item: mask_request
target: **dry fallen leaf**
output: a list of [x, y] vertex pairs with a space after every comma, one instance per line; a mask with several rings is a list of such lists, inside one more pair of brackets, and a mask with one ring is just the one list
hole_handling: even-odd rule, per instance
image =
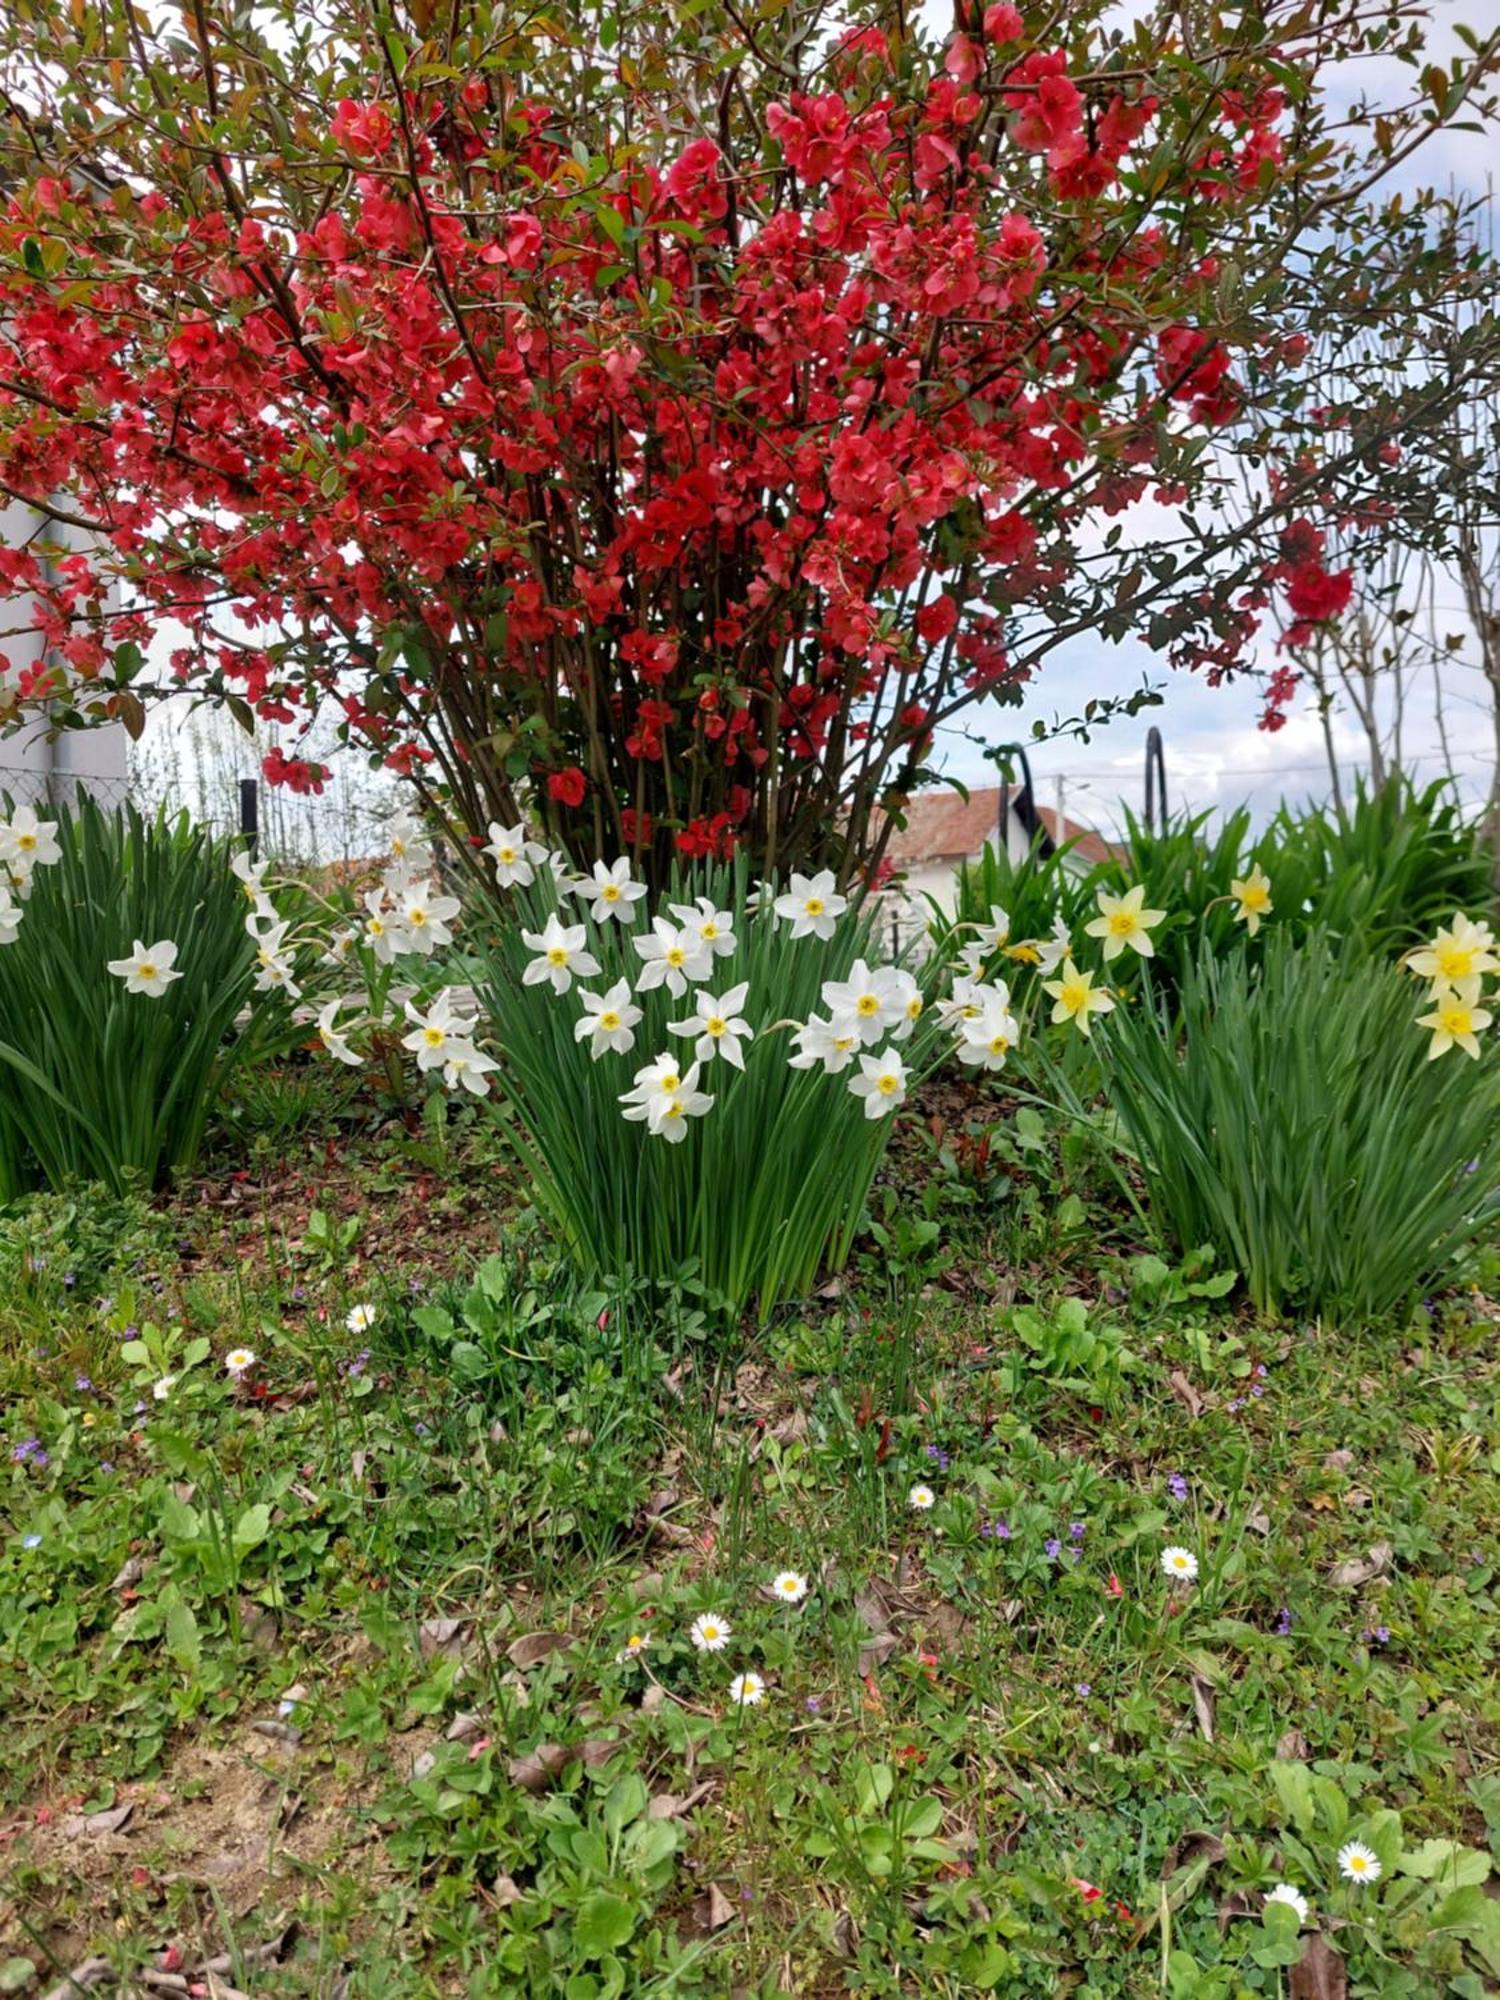
[[564, 1649], [572, 1643], [571, 1635], [565, 1632], [540, 1631], [521, 1635], [507, 1648], [508, 1656], [516, 1668], [524, 1670], [540, 1663], [554, 1653]]
[[460, 1650], [461, 1636], [465, 1629], [466, 1621], [454, 1618], [429, 1618], [421, 1624], [419, 1638], [422, 1656], [430, 1658], [440, 1653], [455, 1657]]
[[455, 1716], [445, 1732], [445, 1741], [452, 1742], [464, 1741], [481, 1733], [484, 1726], [481, 1717], [469, 1712], [462, 1712]]
[[563, 1746], [555, 1743], [543, 1743], [525, 1756], [507, 1760], [507, 1773], [514, 1784], [529, 1792], [539, 1792], [563, 1770], [573, 1754]]
[[731, 1921], [734, 1915], [734, 1907], [718, 1885], [710, 1883], [705, 1895], [697, 1899], [702, 1911], [701, 1921], [708, 1930], [716, 1930]]
[[888, 1631], [875, 1634], [860, 1647], [858, 1658], [858, 1671], [863, 1676], [871, 1673], [899, 1650], [901, 1642], [897, 1635]]
[[1347, 1982], [1344, 1960], [1327, 1943], [1319, 1932], [1310, 1936], [1301, 1960], [1290, 1968], [1289, 1991], [1292, 2000], [1346, 2000]]
[[1388, 1541], [1370, 1546], [1367, 1558], [1351, 1559], [1337, 1565], [1329, 1573], [1329, 1583], [1336, 1588], [1357, 1588], [1384, 1574], [1389, 1569], [1394, 1549]]
[[1195, 1712], [1199, 1726], [1205, 1740], [1211, 1744], [1214, 1740], [1215, 1706], [1215, 1694], [1212, 1684], [1201, 1675], [1193, 1674], [1191, 1678], [1191, 1688]]
[[1162, 1879], [1166, 1880], [1183, 1868], [1206, 1858], [1212, 1865], [1225, 1857], [1225, 1845], [1219, 1837], [1205, 1830], [1196, 1830], [1184, 1833], [1169, 1851], [1162, 1868]]
[[125, 1803], [114, 1808], [85, 1815], [75, 1815], [65, 1821], [62, 1830], [70, 1839], [84, 1836], [95, 1838], [121, 1831], [133, 1813], [133, 1803]]
[[1192, 1417], [1198, 1416], [1205, 1406], [1203, 1398], [1182, 1369], [1175, 1369], [1168, 1374], [1169, 1385], [1174, 1393], [1185, 1406]]
[[491, 1893], [497, 1906], [501, 1908], [509, 1907], [523, 1899], [523, 1893], [510, 1875], [499, 1875], [492, 1885]]
[[1276, 1759], [1283, 1761], [1302, 1761], [1307, 1758], [1309, 1745], [1304, 1734], [1297, 1726], [1286, 1730], [1278, 1740], [1276, 1748]]

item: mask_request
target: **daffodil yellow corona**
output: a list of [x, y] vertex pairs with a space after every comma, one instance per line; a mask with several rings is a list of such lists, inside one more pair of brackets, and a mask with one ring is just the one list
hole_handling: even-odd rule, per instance
[[1500, 969], [1500, 959], [1494, 953], [1494, 937], [1488, 923], [1476, 923], [1456, 912], [1448, 927], [1440, 928], [1430, 946], [1411, 955], [1407, 962], [1414, 973], [1432, 982], [1436, 995], [1449, 988], [1456, 989], [1465, 982]]
[[1147, 958], [1155, 954], [1149, 932], [1165, 918], [1166, 911], [1143, 908], [1146, 888], [1139, 884], [1118, 898], [1102, 890], [1098, 892], [1097, 901], [1100, 915], [1085, 926], [1086, 933], [1103, 940], [1103, 955], [1107, 963], [1118, 957], [1128, 946]]
[[1249, 935], [1254, 936], [1258, 931], [1262, 917], [1271, 912], [1273, 906], [1269, 881], [1257, 862], [1247, 877], [1232, 879], [1230, 885], [1230, 895], [1236, 905], [1235, 920], [1244, 922]]
[[1108, 992], [1093, 987], [1093, 972], [1081, 972], [1070, 957], [1065, 961], [1060, 979], [1044, 982], [1044, 990], [1054, 998], [1051, 1020], [1054, 1024], [1071, 1020], [1086, 1038], [1090, 1033], [1090, 1018], [1092, 1014], [1112, 1011], [1116, 1003]]
[[1490, 1025], [1493, 1017], [1489, 1011], [1479, 1005], [1481, 981], [1477, 974], [1445, 988], [1436, 989], [1433, 996], [1433, 1011], [1417, 1019], [1417, 1025], [1432, 1030], [1429, 1061], [1438, 1057], [1456, 1045], [1475, 1060], [1481, 1055], [1477, 1034]]

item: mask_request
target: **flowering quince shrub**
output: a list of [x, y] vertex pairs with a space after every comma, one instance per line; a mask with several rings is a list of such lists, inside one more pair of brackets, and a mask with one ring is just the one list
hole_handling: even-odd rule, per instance
[[487, 956], [482, 994], [502, 1060], [493, 1080], [515, 1115], [516, 1138], [532, 1170], [534, 1194], [588, 1273], [670, 1279], [694, 1270], [717, 1300], [738, 1311], [755, 1299], [763, 1316], [845, 1262], [896, 1113], [947, 1037], [921, 981], [902, 965], [875, 963], [872, 911], [850, 906], [829, 870], [757, 889], [744, 863], [690, 871], [653, 899], [622, 860], [576, 876], [559, 857], [526, 850], [519, 833], [496, 828], [490, 851], [508, 897]]
[[[855, 0], [836, 34], [804, 0], [782, 8], [768, 40], [738, 6], [625, 0], [594, 17], [559, 8], [514, 33], [504, 12], [415, 0], [397, 23], [361, 0], [331, 0], [312, 36], [295, 1], [197, 8], [191, 34], [109, 0], [80, 28], [70, 0], [37, 0], [1, 23], [0, 470], [50, 525], [0, 556], [8, 626], [44, 640], [42, 664], [5, 663], [2, 684], [17, 721], [42, 704], [65, 725], [115, 716], [138, 728], [146, 699], [184, 689], [292, 728], [332, 702], [349, 742], [410, 779], [456, 829], [514, 824], [538, 793], [551, 842], [582, 863], [622, 855], [659, 887], [677, 862], [748, 847], [760, 872], [873, 869], [940, 723], [1018, 694], [1052, 649], [1074, 637], [1133, 638], [1216, 679], [1240, 670], [1273, 599], [1290, 647], [1344, 611], [1349, 575], [1328, 566], [1325, 518], [1377, 527], [1391, 439], [1430, 429], [1485, 361], [1483, 334], [1450, 370], [1425, 369], [1399, 401], [1363, 397], [1357, 364], [1328, 387], [1304, 328], [1316, 316], [1405, 312], [1466, 278], [1428, 248], [1433, 202], [1370, 205], [1370, 189], [1451, 118], [1489, 112], [1494, 51], [1421, 69], [1425, 22], [1404, 0], [1278, 0], [1247, 16], [1166, 6], [1123, 31], [1102, 0], [1055, 13], [961, 0], [939, 37], [891, 5]], [[1322, 79], [1409, 56], [1423, 85], [1350, 121]], [[1272, 467], [1249, 518], [1209, 520], [1225, 455]], [[1115, 534], [1135, 502], [1210, 509], [1179, 541]], [[268, 781], [317, 790], [324, 768], [278, 748], [264, 762]], [[1289, 664], [1269, 677], [1266, 723], [1280, 721], [1297, 677]], [[1275, 452], [1288, 413], [1318, 408], [1295, 455]], [[188, 637], [161, 660], [151, 645], [169, 621]]]
[[99, 1180], [118, 1190], [131, 1174], [153, 1182], [165, 1171], [191, 1165], [217, 1094], [234, 1069], [273, 1048], [287, 1016], [261, 1012], [247, 1032], [236, 1031], [236, 1019], [254, 996], [255, 956], [246, 938], [226, 848], [183, 821], [146, 820], [133, 810], [107, 816], [85, 798], [76, 812], [47, 819], [25, 804], [0, 817], [0, 1200], [35, 1185]]

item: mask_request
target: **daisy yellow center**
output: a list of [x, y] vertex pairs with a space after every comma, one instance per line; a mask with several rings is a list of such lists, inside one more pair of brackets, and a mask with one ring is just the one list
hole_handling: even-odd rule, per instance
[[1184, 1559], [1180, 1556], [1173, 1559], [1173, 1568], [1180, 1572], [1186, 1569], [1187, 1565]]
[[429, 1026], [424, 1029], [423, 1039], [426, 1045], [434, 1048], [442, 1046], [446, 1038], [443, 1030], [433, 1026]]
[[619, 887], [611, 882], [603, 887], [601, 894], [601, 900], [611, 904], [618, 901], [621, 893]]
[[549, 964], [555, 967], [562, 967], [568, 964], [568, 953], [565, 948], [558, 946], [550, 947], [547, 953], [547, 959]]
[[641, 1650], [646, 1643], [643, 1634], [632, 1633], [628, 1638], [626, 1644], [626, 1650], [634, 1652]]
[[1350, 1872], [1357, 1875], [1366, 1873], [1369, 1864], [1363, 1855], [1353, 1854], [1347, 1859]]
[[620, 1025], [620, 1015], [613, 1010], [606, 1010], [599, 1015], [599, 1027], [606, 1032], [612, 1032], [618, 1029]]
[[808, 897], [804, 904], [805, 913], [813, 917], [818, 917], [824, 913], [825, 905], [823, 899], [816, 897]]
[[727, 1030], [727, 1021], [721, 1017], [716, 1015], [709, 1018], [704, 1024], [705, 1030], [711, 1037], [720, 1038]]
[[1109, 918], [1110, 934], [1117, 936], [1129, 936], [1137, 927], [1137, 919], [1134, 913], [1127, 911], [1116, 911]]
[[720, 1629], [715, 1622], [705, 1622], [701, 1628], [702, 1637], [706, 1640], [713, 1640], [719, 1637]]
[[872, 1016], [878, 1012], [880, 1003], [877, 995], [868, 992], [860, 995], [856, 1005], [856, 1012], [866, 1018]]

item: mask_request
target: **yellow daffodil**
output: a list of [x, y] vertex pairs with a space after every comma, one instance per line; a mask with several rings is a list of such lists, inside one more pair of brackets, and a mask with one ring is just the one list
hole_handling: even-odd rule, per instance
[[1257, 933], [1262, 917], [1270, 912], [1273, 907], [1269, 881], [1257, 862], [1247, 877], [1233, 879], [1230, 884], [1230, 895], [1236, 904], [1235, 921], [1245, 921], [1248, 934], [1253, 936]]
[[1093, 988], [1093, 972], [1081, 972], [1070, 957], [1065, 960], [1060, 979], [1044, 982], [1044, 990], [1054, 998], [1051, 1020], [1055, 1023], [1072, 1020], [1085, 1037], [1090, 1035], [1090, 1014], [1111, 1012], [1116, 1004], [1108, 992]]
[[1098, 892], [1097, 901], [1100, 915], [1085, 926], [1087, 934], [1103, 939], [1103, 955], [1107, 963], [1118, 956], [1129, 946], [1146, 958], [1155, 955], [1149, 933], [1166, 915], [1165, 911], [1144, 908], [1145, 887], [1138, 885], [1117, 898], [1102, 890]]
[[1433, 1011], [1419, 1018], [1417, 1025], [1433, 1030], [1428, 1060], [1436, 1059], [1456, 1044], [1473, 1059], [1479, 1058], [1478, 1032], [1489, 1026], [1493, 1018], [1490, 1012], [1479, 1005], [1481, 981], [1476, 975], [1435, 991]]
[[1488, 923], [1476, 924], [1460, 913], [1455, 913], [1450, 925], [1439, 929], [1431, 946], [1412, 954], [1407, 961], [1413, 973], [1434, 983], [1435, 995], [1488, 972], [1500, 970], [1500, 962], [1493, 950], [1494, 938]]

